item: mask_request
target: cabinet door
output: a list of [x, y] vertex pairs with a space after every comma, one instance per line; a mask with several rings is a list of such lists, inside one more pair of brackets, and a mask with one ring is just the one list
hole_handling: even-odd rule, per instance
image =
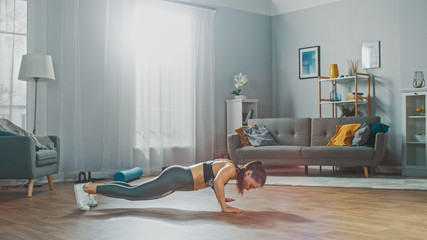
[[404, 138], [403, 136], [404, 152], [404, 163], [403, 167], [408, 170], [413, 169], [426, 169], [426, 145], [425, 141], [426, 125], [426, 120], [425, 113], [416, 110], [422, 106], [426, 104], [426, 94], [423, 92], [415, 92], [413, 93], [409, 93], [403, 94], [403, 103], [405, 114], [404, 113], [403, 126], [404, 126], [403, 130]]

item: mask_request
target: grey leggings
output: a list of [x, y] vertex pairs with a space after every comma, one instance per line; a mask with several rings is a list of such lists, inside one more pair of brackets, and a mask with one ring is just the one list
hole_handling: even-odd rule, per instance
[[192, 174], [190, 168], [179, 166], [170, 166], [163, 171], [159, 176], [151, 180], [138, 185], [133, 185], [123, 182], [116, 182], [106, 183], [102, 185], [98, 185], [96, 188], [96, 192], [110, 197], [122, 198], [130, 200], [147, 200], [160, 198], [168, 195], [176, 191], [189, 191], [194, 190], [194, 183]]

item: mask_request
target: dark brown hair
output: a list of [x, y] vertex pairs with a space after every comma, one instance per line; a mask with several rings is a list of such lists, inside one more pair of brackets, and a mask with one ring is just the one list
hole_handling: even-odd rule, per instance
[[252, 171], [252, 173], [250, 177], [252, 178], [262, 186], [265, 184], [266, 180], [266, 173], [262, 165], [262, 161], [252, 161], [243, 166], [242, 168], [238, 169], [237, 176], [237, 187], [240, 194], [243, 195], [244, 187], [244, 178], [246, 171]]

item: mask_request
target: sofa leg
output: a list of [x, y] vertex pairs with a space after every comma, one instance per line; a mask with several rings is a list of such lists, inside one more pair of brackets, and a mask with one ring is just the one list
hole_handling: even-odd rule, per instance
[[305, 175], [308, 175], [308, 165], [305, 165]]
[[368, 178], [368, 167], [365, 166], [364, 169], [364, 173], [366, 178]]
[[34, 179], [29, 179], [28, 182], [28, 191], [27, 195], [28, 197], [32, 197], [32, 194], [34, 186]]
[[319, 165], [319, 172], [322, 173], [322, 165]]
[[375, 171], [374, 167], [369, 167], [370, 171], [370, 174], [373, 175], [374, 175], [374, 169]]
[[47, 176], [48, 181], [50, 189], [50, 190], [54, 190], [53, 178], [51, 174]]

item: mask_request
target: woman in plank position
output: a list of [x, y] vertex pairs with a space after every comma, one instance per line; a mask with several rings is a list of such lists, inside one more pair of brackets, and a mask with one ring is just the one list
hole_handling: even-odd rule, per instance
[[123, 182], [115, 182], [100, 184], [78, 184], [74, 186], [77, 204], [81, 210], [91, 210], [89, 208], [97, 205], [93, 194], [102, 194], [109, 197], [123, 198], [130, 200], [147, 200], [160, 198], [168, 195], [176, 191], [189, 191], [202, 189], [208, 187], [213, 187], [218, 202], [223, 212], [228, 213], [239, 213], [244, 212], [237, 208], [227, 206], [225, 202], [231, 202], [236, 199], [230, 198], [226, 198], [224, 189], [229, 180], [236, 180], [238, 192], [243, 195], [243, 191], [262, 187], [265, 183], [266, 179], [266, 173], [260, 161], [253, 161], [240, 168], [233, 162], [227, 159], [217, 159], [217, 160], [201, 163], [187, 167], [174, 165], [169, 167], [162, 171], [160, 175], [150, 181], [137, 185], [133, 185]]

